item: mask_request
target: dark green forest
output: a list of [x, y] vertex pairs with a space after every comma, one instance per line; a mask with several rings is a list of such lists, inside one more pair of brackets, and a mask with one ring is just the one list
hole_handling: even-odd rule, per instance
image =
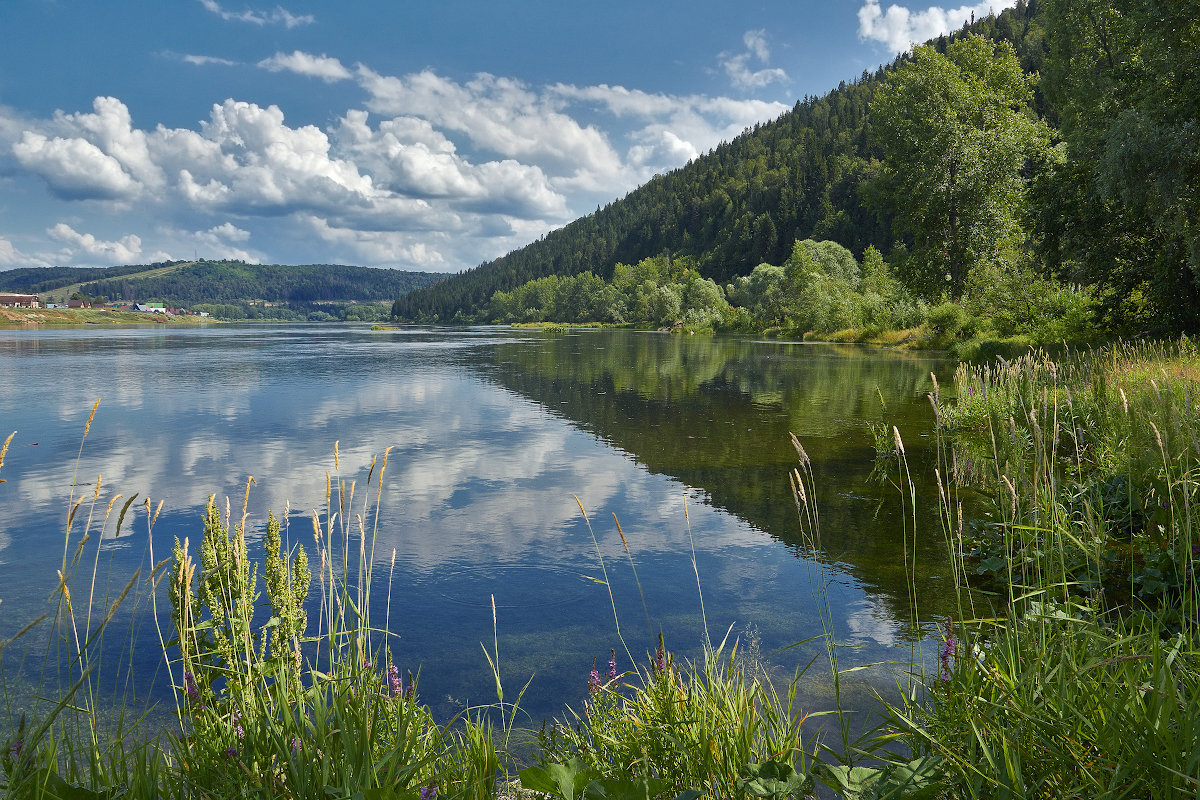
[[278, 303], [358, 302], [376, 302], [389, 300], [444, 277], [427, 273], [338, 265], [307, 265], [303, 266], [255, 265], [237, 261], [204, 261], [185, 264], [163, 276], [131, 279], [107, 278], [84, 284], [81, 290], [91, 295], [104, 295], [114, 299], [170, 298], [172, 302], [188, 305], [204, 303], [227, 303], [255, 300]]
[[[1080, 334], [1198, 329], [1200, 317], [1200, 0], [1022, 0], [1013, 9], [977, 20], [819, 97], [806, 97], [778, 119], [761, 125], [523, 248], [395, 301], [393, 316], [412, 321], [497, 321], [552, 318], [560, 298], [537, 310], [511, 302], [528, 282], [557, 275], [574, 292], [581, 281], [597, 292], [629, 266], [653, 257], [664, 275], [679, 260], [677, 294], [701, 279], [717, 284], [734, 307], [756, 268], [773, 266], [811, 287], [813, 278], [847, 280], [847, 291], [862, 293], [862, 273], [826, 274], [796, 263], [797, 241], [834, 242], [862, 262], [871, 253], [873, 275], [898, 282], [899, 300], [923, 314], [951, 303], [963, 309], [964, 319], [950, 320], [951, 327], [989, 327], [1003, 334], [1019, 331], [1022, 321], [986, 319], [988, 309], [1071, 317]], [[755, 319], [753, 324], [805, 328], [803, 319]], [[748, 324], [744, 305], [732, 328]], [[1048, 307], [1029, 294], [1057, 298]]]
[[133, 265], [98, 268], [64, 267], [38, 267], [7, 270], [2, 273], [3, 286], [9, 291], [32, 294], [37, 294], [88, 281], [96, 281], [144, 272], [151, 269], [170, 266], [170, 262], [150, 265]]

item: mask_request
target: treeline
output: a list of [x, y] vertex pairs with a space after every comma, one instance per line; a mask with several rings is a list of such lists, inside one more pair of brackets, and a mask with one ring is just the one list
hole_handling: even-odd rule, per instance
[[539, 278], [588, 274], [605, 282], [614, 278], [616, 267], [663, 254], [722, 286], [762, 265], [785, 265], [797, 240], [835, 241], [861, 259], [874, 246], [907, 293], [933, 307], [948, 299], [968, 311], [998, 285], [1023, 308], [1022, 288], [1035, 286], [1073, 304], [1086, 294], [1090, 319], [1112, 332], [1200, 328], [1200, 61], [1200, 0], [1025, 0], [999, 15], [980, 19], [820, 98], [806, 98], [777, 120], [762, 125], [520, 250], [402, 298], [392, 306], [397, 318], [432, 321], [496, 319], [494, 299]]
[[275, 304], [258, 301], [247, 301], [235, 303], [200, 303], [187, 306], [188, 311], [208, 313], [216, 319], [228, 321], [303, 321], [316, 322], [337, 321], [360, 322], [382, 322], [390, 319], [390, 307], [387, 303], [369, 302], [334, 303], [297, 303]]
[[748, 276], [738, 277], [723, 287], [699, 274], [691, 257], [671, 258], [663, 256], [646, 258], [633, 265], [616, 264], [611, 282], [588, 271], [575, 276], [546, 276], [526, 283], [510, 292], [496, 292], [483, 314], [485, 321], [504, 323], [552, 321], [667, 326], [678, 324], [690, 330], [750, 330], [777, 329], [789, 332], [867, 327], [875, 329], [909, 328], [925, 322], [929, 306], [911, 295], [894, 278], [877, 249], [869, 245], [861, 266], [849, 250], [833, 241], [798, 240], [781, 266], [760, 263]]
[[1020, 340], [1014, 344], [1044, 344], [1089, 341], [1097, 332], [1092, 319], [1096, 299], [1090, 290], [1031, 275], [1020, 276], [1021, 282], [997, 282], [981, 288], [958, 302], [929, 302], [903, 283], [875, 247], [869, 245], [860, 263], [849, 250], [833, 241], [797, 240], [782, 265], [760, 264], [747, 276], [740, 276], [723, 286], [699, 274], [692, 259], [660, 256], [640, 260], [636, 265], [617, 264], [610, 282], [588, 271], [574, 276], [549, 276], [530, 281], [509, 292], [496, 292], [478, 320], [497, 323], [546, 322], [624, 324], [659, 327], [678, 326], [691, 331], [774, 332], [797, 337], [812, 332], [856, 331], [866, 338], [890, 331], [909, 331], [909, 338], [922, 336], [933, 345], [943, 346], [979, 337]]

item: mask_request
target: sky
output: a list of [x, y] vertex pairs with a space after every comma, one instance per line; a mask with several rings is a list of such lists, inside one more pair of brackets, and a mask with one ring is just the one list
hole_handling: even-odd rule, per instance
[[757, 123], [774, 119], [806, 96], [819, 96], [932, 37], [1011, 4], [1015, 0], [962, 0], [942, 7], [923, 0], [689, 0], [580, 2], [443, 0], [437, 2], [290, 0], [1, 0], [0, 61], [0, 268], [142, 264], [199, 258], [285, 264], [337, 263], [453, 273], [496, 258], [623, 196], [655, 174], [677, 168]]

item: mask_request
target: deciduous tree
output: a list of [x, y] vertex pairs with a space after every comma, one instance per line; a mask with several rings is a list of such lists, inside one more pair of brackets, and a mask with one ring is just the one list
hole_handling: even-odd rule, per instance
[[972, 35], [950, 42], [944, 55], [931, 46], [916, 47], [912, 57], [884, 80], [871, 104], [871, 131], [886, 153], [876, 186], [876, 197], [894, 214], [898, 228], [913, 239], [909, 272], [924, 278], [926, 292], [940, 283], [954, 298], [962, 295], [968, 273], [980, 263], [1009, 258], [1024, 235], [1019, 224], [1027, 188], [1021, 169], [1049, 147], [1049, 130], [1027, 110], [1032, 98], [1032, 80], [1023, 73], [1012, 45]]

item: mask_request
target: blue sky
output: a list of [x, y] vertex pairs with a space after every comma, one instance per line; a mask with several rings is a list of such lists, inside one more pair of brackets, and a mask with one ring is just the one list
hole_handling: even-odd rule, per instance
[[3, 0], [0, 21], [0, 270], [30, 266], [105, 266], [193, 258], [238, 258], [261, 263], [338, 263], [453, 272], [490, 260], [627, 193], [654, 174], [676, 168], [757, 122], [775, 118], [805, 95], [819, 95], [893, 58], [896, 53], [1013, 0], [959, 0], [944, 7], [921, 0], [773, 0], [599, 3], [352, 0], [337, 4], [312, 0]]

